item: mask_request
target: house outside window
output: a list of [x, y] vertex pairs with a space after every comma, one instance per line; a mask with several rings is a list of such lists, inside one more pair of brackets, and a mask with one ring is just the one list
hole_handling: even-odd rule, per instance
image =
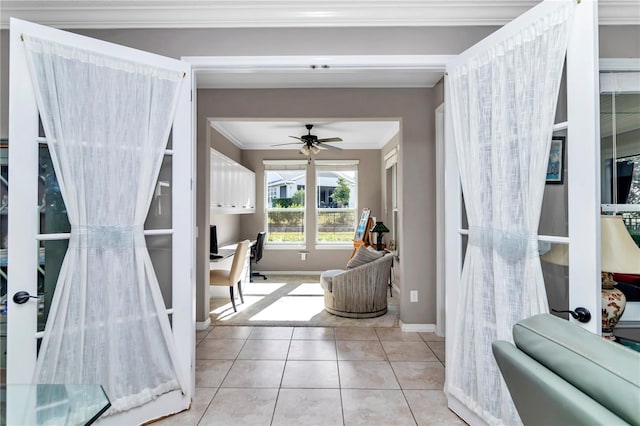
[[357, 215], [357, 174], [358, 160], [345, 160], [341, 161], [335, 160], [315, 160], [316, 172], [316, 243], [320, 245], [351, 245], [355, 231]]
[[306, 161], [288, 160], [264, 160], [265, 172], [265, 189], [266, 198], [265, 202], [267, 239], [267, 245], [300, 246], [305, 244], [305, 200], [306, 178]]

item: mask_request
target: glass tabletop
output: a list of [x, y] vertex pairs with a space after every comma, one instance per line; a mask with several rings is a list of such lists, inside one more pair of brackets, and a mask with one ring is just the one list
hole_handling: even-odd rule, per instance
[[90, 425], [104, 413], [111, 405], [101, 385], [75, 385], [39, 384], [37, 385], [8, 385], [0, 390], [0, 399], [7, 410], [0, 410], [6, 418], [0, 420], [0, 424], [43, 425]]

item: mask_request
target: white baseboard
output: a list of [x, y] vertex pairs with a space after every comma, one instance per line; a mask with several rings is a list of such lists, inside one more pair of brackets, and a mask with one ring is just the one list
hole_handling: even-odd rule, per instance
[[201, 322], [197, 321], [196, 321], [195, 325], [195, 329], [198, 330], [205, 330], [209, 327], [211, 323], [211, 319], [209, 318], [207, 318], [207, 320]]
[[446, 396], [447, 396], [448, 408], [461, 418], [468, 424], [473, 425], [483, 426], [488, 424], [485, 420], [481, 418], [455, 397], [445, 392]]
[[401, 321], [400, 322], [400, 326], [403, 332], [435, 332], [435, 324], [406, 324]]
[[192, 397], [190, 390], [185, 396], [179, 389], [159, 396], [158, 398], [145, 404], [123, 412], [101, 417], [97, 421], [97, 425], [108, 426], [117, 426], [125, 424], [146, 424], [155, 420], [189, 409]]

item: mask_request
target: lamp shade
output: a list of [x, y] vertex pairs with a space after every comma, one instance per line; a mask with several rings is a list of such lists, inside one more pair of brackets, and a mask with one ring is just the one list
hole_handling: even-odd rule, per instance
[[614, 273], [640, 274], [640, 249], [631, 237], [626, 228], [621, 216], [602, 215], [601, 218], [601, 270]]
[[[625, 226], [621, 216], [607, 215], [601, 215], [601, 270], [614, 273], [640, 274], [640, 249], [635, 243], [628, 232]], [[541, 259], [550, 263], [567, 266], [569, 262], [567, 245], [556, 245], [548, 252], [541, 256]]]
[[300, 152], [305, 155], [309, 155], [309, 147], [308, 149], [307, 145], [303, 145], [300, 149]]
[[371, 228], [370, 232], [379, 233], [385, 233], [389, 232], [389, 229], [382, 223], [384, 222], [376, 222], [376, 223], [372, 229]]

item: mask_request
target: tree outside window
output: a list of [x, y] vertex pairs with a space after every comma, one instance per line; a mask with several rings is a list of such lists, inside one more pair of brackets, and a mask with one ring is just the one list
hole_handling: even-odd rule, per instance
[[317, 244], [351, 244], [355, 230], [357, 213], [356, 196], [357, 178], [356, 165], [335, 167], [329, 165], [323, 166], [316, 166], [317, 219], [316, 240]]

